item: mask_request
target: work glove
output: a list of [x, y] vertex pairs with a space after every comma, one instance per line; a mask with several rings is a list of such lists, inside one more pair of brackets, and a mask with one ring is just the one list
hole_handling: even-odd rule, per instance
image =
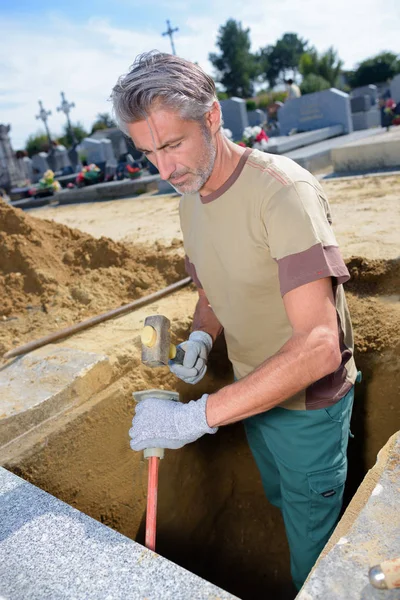
[[196, 440], [205, 434], [215, 434], [219, 427], [209, 428], [206, 417], [206, 405], [209, 394], [205, 394], [198, 400], [185, 404], [171, 400], [152, 398], [144, 399], [137, 404], [135, 415], [132, 422], [132, 427], [129, 431], [131, 449], [137, 451], [149, 448], [160, 448], [177, 449]]
[[195, 384], [201, 380], [205, 374], [207, 369], [207, 362], [209, 353], [212, 349], [213, 341], [211, 337], [208, 333], [201, 331], [195, 331], [190, 334], [189, 339], [178, 346], [178, 348], [182, 348], [185, 352], [183, 365], [178, 364], [172, 360], [169, 361], [169, 370], [186, 383]]

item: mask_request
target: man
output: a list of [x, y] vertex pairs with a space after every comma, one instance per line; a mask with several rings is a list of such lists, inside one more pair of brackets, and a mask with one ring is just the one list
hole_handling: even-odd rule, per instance
[[293, 79], [287, 79], [286, 81], [285, 79], [287, 95], [287, 100], [298, 98], [301, 96], [301, 92], [299, 87], [298, 85], [294, 83]]
[[181, 195], [180, 213], [188, 271], [198, 287], [199, 297], [189, 340], [183, 344], [186, 354], [183, 366], [171, 364], [171, 370], [184, 381], [195, 385], [204, 375], [212, 344], [224, 328], [230, 361], [233, 365], [236, 382], [186, 405], [153, 398], [138, 404], [130, 433], [132, 450], [155, 446], [179, 448], [205, 434], [214, 434], [220, 426], [244, 420], [248, 441], [260, 471], [267, 498], [282, 511], [291, 553], [291, 569], [295, 585], [300, 588], [338, 520], [347, 470], [346, 453], [356, 371], [351, 327], [342, 284], [350, 278], [332, 230], [328, 202], [316, 178], [289, 159], [238, 146], [221, 134], [221, 113], [213, 81], [197, 66], [175, 56], [153, 52], [138, 57], [130, 72], [119, 80], [112, 93], [114, 111], [121, 127], [159, 170], [162, 179], [169, 181]]

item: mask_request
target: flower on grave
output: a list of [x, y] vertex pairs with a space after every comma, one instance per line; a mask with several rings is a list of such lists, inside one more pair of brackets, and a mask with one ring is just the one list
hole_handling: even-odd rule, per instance
[[245, 146], [262, 150], [265, 150], [268, 146], [268, 137], [265, 132], [260, 126], [256, 126], [252, 127], [249, 126], [244, 129], [242, 141]]
[[30, 196], [42, 195], [49, 195], [53, 193], [61, 190], [61, 186], [59, 182], [55, 180], [55, 176], [53, 171], [49, 169], [45, 172], [43, 176], [39, 181], [37, 186], [32, 187], [29, 191]]
[[224, 136], [231, 140], [232, 140], [233, 136], [232, 131], [230, 129], [226, 128], [222, 128], [222, 132]]
[[238, 144], [238, 145], [242, 147], [247, 147], [245, 143], [242, 141], [240, 141], [236, 143]]
[[101, 174], [101, 170], [96, 164], [92, 163], [89, 165], [83, 166], [81, 171], [78, 174], [75, 181], [79, 185], [85, 185], [98, 182], [100, 178]]
[[127, 164], [126, 166], [126, 170], [129, 178], [137, 178], [141, 176], [142, 175], [142, 171], [141, 168], [133, 166], [134, 165]]

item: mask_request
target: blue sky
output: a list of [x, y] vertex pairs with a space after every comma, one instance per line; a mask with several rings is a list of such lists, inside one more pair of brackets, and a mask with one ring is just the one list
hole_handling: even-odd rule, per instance
[[175, 41], [177, 53], [190, 60], [196, 61], [212, 75], [213, 71], [208, 59], [208, 53], [214, 51], [219, 26], [234, 17], [251, 30], [253, 50], [274, 42], [285, 32], [292, 31], [307, 39], [321, 52], [333, 44], [348, 69], [360, 61], [385, 49], [400, 53], [400, 6], [397, 0], [387, 0], [382, 4], [377, 0], [337, 0], [324, 3], [320, 0], [280, 0], [276, 2], [257, 0], [233, 0], [221, 2], [180, 0], [96, 0], [70, 0], [60, 3], [48, 0], [0, 0], [0, 19], [2, 31], [2, 52], [0, 56], [0, 123], [10, 123], [14, 149], [22, 148], [28, 135], [40, 129], [40, 122], [36, 120], [39, 98], [52, 113], [49, 119], [49, 127], [54, 135], [60, 134], [65, 117], [55, 109], [60, 105], [60, 90], [64, 91], [68, 99], [77, 105], [71, 113], [72, 120], [82, 122], [88, 129], [99, 112], [110, 111], [109, 94], [118, 77], [127, 70], [137, 54], [154, 48], [170, 52], [169, 38], [160, 36], [166, 28], [166, 18], [179, 28]]

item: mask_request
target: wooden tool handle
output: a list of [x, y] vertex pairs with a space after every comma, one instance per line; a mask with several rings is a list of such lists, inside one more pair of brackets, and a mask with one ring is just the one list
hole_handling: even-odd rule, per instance
[[370, 569], [369, 576], [370, 581], [373, 586], [379, 589], [395, 589], [400, 588], [400, 557], [398, 558], [384, 561], [378, 565], [375, 566]]

